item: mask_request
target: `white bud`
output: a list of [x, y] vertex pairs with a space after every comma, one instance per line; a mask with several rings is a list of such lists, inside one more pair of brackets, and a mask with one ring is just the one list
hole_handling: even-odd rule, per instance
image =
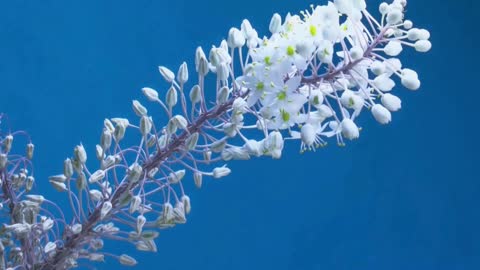
[[103, 195], [100, 191], [95, 189], [91, 189], [89, 192], [90, 197], [93, 201], [97, 202], [103, 199]]
[[344, 118], [346, 119], [343, 119], [340, 125], [342, 134], [344, 137], [351, 140], [356, 139], [359, 137], [359, 129], [355, 123], [350, 119], [348, 118]]
[[407, 34], [407, 38], [411, 41], [415, 41], [420, 39], [420, 30], [417, 28], [413, 28], [409, 30], [408, 30]]
[[248, 107], [247, 103], [243, 98], [239, 97], [235, 99], [232, 105], [232, 108], [235, 113], [244, 113], [247, 111], [247, 107]]
[[89, 183], [95, 183], [101, 180], [106, 177], [105, 171], [101, 170], [96, 170], [89, 178]]
[[388, 124], [390, 121], [391, 123], [391, 114], [389, 110], [388, 110], [383, 106], [379, 104], [376, 104], [372, 106], [371, 110], [374, 117], [380, 124]]
[[387, 15], [386, 20], [389, 25], [395, 25], [401, 23], [401, 22], [403, 19], [403, 12], [400, 10], [396, 8], [391, 8]]
[[417, 90], [420, 88], [421, 84], [421, 83], [418, 78], [418, 74], [414, 71], [410, 69], [403, 69], [402, 72], [401, 83], [408, 89], [413, 90]]
[[107, 201], [103, 203], [100, 213], [100, 218], [103, 219], [109, 214], [112, 209], [112, 205], [110, 201]]
[[220, 81], [226, 81], [228, 79], [229, 75], [229, 66], [228, 68], [227, 63], [221, 63], [217, 66], [216, 73], [217, 71], [217, 76]]
[[413, 26], [413, 22], [410, 20], [406, 20], [404, 23], [404, 28], [408, 30], [412, 28]]
[[49, 181], [59, 182], [60, 183], [64, 183], [67, 179], [65, 175], [61, 174], [57, 175], [51, 176], [49, 178]]
[[363, 57], [363, 49], [359, 46], [353, 46], [350, 50], [349, 52], [351, 57], [353, 61], [360, 59]]
[[223, 150], [221, 154], [222, 159], [226, 161], [233, 160], [246, 160], [250, 159], [250, 157], [246, 149], [239, 147], [231, 147]]
[[135, 183], [139, 181], [141, 176], [142, 176], [143, 170], [142, 166], [141, 166], [137, 163], [133, 163], [129, 168], [127, 174], [127, 178], [129, 182]]
[[332, 63], [334, 52], [334, 50], [332, 42], [326, 41], [322, 41], [319, 46], [318, 48], [317, 55], [318, 59], [323, 63], [329, 64]]
[[105, 155], [104, 151], [101, 146], [97, 144], [96, 147], [96, 157], [98, 160], [102, 160], [103, 159]]
[[178, 101], [178, 97], [177, 90], [173, 86], [167, 91], [166, 98], [166, 103], [169, 108], [171, 108], [175, 106], [176, 105]]
[[75, 183], [76, 184], [76, 188], [80, 191], [86, 188], [87, 184], [87, 180], [85, 175], [82, 171], [78, 176]]
[[235, 28], [231, 28], [229, 31], [227, 43], [230, 48], [239, 48], [244, 46], [246, 41], [245, 38], [245, 36], [239, 29]]
[[0, 170], [2, 170], [6, 167], [8, 160], [8, 156], [6, 154], [2, 153], [0, 155]]
[[213, 142], [210, 147], [212, 151], [217, 153], [222, 151], [224, 148], [226, 144], [226, 141], [224, 140], [218, 140], [214, 142]]
[[136, 226], [136, 230], [138, 234], [141, 234], [143, 227], [145, 224], [147, 220], [146, 219], [143, 215], [139, 215], [137, 218]]
[[199, 85], [194, 85], [196, 86], [193, 86], [190, 92], [189, 96], [192, 103], [193, 104], [200, 102], [202, 98], [201, 95], [201, 89]]
[[386, 69], [385, 63], [379, 61], [375, 61], [371, 64], [370, 68], [373, 73], [378, 76], [384, 73], [385, 73]]
[[388, 93], [386, 94], [384, 94], [381, 99], [382, 104], [390, 111], [394, 112], [400, 110], [401, 108], [401, 101], [398, 97]]
[[284, 146], [284, 142], [283, 137], [281, 133], [277, 131], [272, 131], [267, 137], [264, 141], [264, 147], [272, 157], [272, 158], [277, 159], [281, 158], [282, 151]]
[[169, 69], [163, 66], [160, 66], [159, 69], [159, 71], [164, 79], [168, 82], [171, 83], [175, 78], [175, 76], [173, 72]]
[[[208, 151], [204, 151], [203, 154], [203, 156], [205, 161], [211, 161], [212, 151], [206, 150]], [[222, 150], [218, 151], [219, 152]]]
[[147, 136], [151, 131], [152, 127], [152, 120], [151, 118], [146, 116], [142, 116], [140, 120], [140, 131], [143, 136]]
[[57, 246], [54, 242], [49, 242], [45, 245], [44, 250], [44, 252], [48, 254], [49, 253], [55, 251]]
[[231, 171], [229, 168], [225, 167], [218, 167], [213, 170], [213, 177], [216, 179], [218, 179], [228, 175], [232, 172]]
[[140, 196], [136, 195], [138, 196], [134, 196], [130, 203], [129, 212], [130, 213], [132, 214], [133, 213], [138, 210], [142, 200], [141, 200]]
[[71, 225], [71, 230], [73, 234], [79, 234], [82, 230], [82, 224], [77, 224], [79, 223], [75, 224], [72, 227]]
[[142, 91], [144, 95], [148, 100], [154, 102], [152, 101], [157, 101], [159, 96], [157, 91], [153, 89], [148, 87], [144, 87], [143, 89], [142, 87]]
[[38, 204], [42, 204], [44, 202], [45, 198], [41, 195], [26, 195], [26, 199], [28, 199], [30, 201], [34, 202]]
[[418, 40], [414, 45], [416, 51], [421, 52], [427, 52], [431, 49], [432, 45], [430, 41], [426, 40]]
[[424, 29], [419, 29], [418, 31], [419, 39], [422, 40], [428, 40], [430, 37], [430, 32], [428, 30]]
[[148, 112], [146, 108], [138, 101], [137, 100], [133, 100], [132, 102], [132, 106], [135, 113], [138, 117], [140, 117], [147, 114]]
[[381, 91], [391, 91], [395, 85], [395, 83], [387, 74], [383, 74], [381, 75], [376, 77], [373, 81], [373, 85]]
[[188, 80], [189, 76], [188, 71], [188, 67], [186, 63], [187, 62], [183, 62], [179, 68], [179, 70], [177, 74], [177, 79], [182, 85], [186, 83]]
[[189, 214], [191, 210], [191, 205], [189, 196], [185, 195], [184, 194], [181, 198], [181, 202], [183, 203], [185, 212], [187, 214]]
[[49, 181], [53, 188], [58, 191], [61, 192], [66, 191], [67, 189], [65, 183], [58, 182], [54, 181]]
[[171, 118], [168, 123], [166, 129], [167, 133], [171, 135], [171, 134], [175, 134], [177, 131], [178, 127], [175, 120], [173, 119], [175, 118]]
[[185, 144], [187, 149], [190, 150], [194, 149], [197, 145], [198, 140], [199, 136], [199, 134], [200, 133], [196, 132], [192, 134], [187, 138], [187, 139]]
[[188, 126], [188, 121], [181, 115], [175, 115], [172, 119], [175, 123], [176, 126], [181, 129], [186, 130]]
[[49, 218], [48, 218], [42, 222], [42, 230], [45, 232], [49, 231], [53, 226], [54, 224], [53, 220]]
[[201, 173], [199, 172], [194, 172], [194, 181], [195, 185], [197, 188], [201, 188], [202, 184], [202, 179], [203, 177]]
[[379, 9], [379, 10], [382, 15], [386, 15], [389, 9], [389, 5], [385, 2], [384, 2], [380, 4]]
[[280, 15], [277, 13], [275, 13], [271, 19], [269, 26], [269, 31], [273, 34], [277, 33], [280, 31], [282, 23], [282, 19]]
[[218, 104], [222, 104], [226, 102], [228, 99], [229, 93], [230, 91], [228, 87], [222, 87], [219, 91], [217, 97], [217, 102]]
[[120, 265], [121, 264], [127, 266], [135, 266], [137, 263], [137, 261], [132, 257], [125, 254], [122, 254], [119, 258]]
[[110, 148], [112, 141], [112, 134], [109, 130], [105, 128], [102, 133], [101, 140], [101, 146], [103, 150]]
[[11, 148], [12, 148], [13, 140], [14, 139], [12, 135], [7, 135], [4, 139], [4, 149], [5, 147], [4, 151], [7, 153], [10, 152]]
[[390, 41], [384, 48], [385, 53], [390, 56], [395, 56], [399, 55], [402, 51], [403, 49], [401, 43], [398, 41]]
[[170, 173], [168, 177], [168, 181], [172, 184], [175, 184], [180, 182], [184, 177], [186, 173], [186, 171], [184, 170], [180, 170], [175, 172]]
[[249, 39], [251, 38], [251, 34], [254, 29], [253, 28], [250, 22], [246, 19], [245, 18], [242, 22], [241, 26], [241, 30], [244, 35], [247, 39]]
[[27, 144], [26, 154], [26, 158], [30, 160], [33, 158], [34, 148], [34, 144], [30, 143]]
[[203, 76], [207, 75], [209, 71], [208, 62], [205, 54], [201, 47], [198, 47], [196, 51], [195, 60], [196, 71], [200, 74], [199, 75]]
[[87, 155], [85, 150], [82, 144], [78, 145], [74, 148], [74, 155], [75, 159], [81, 163], [81, 164], [85, 164], [85, 163], [87, 159]]

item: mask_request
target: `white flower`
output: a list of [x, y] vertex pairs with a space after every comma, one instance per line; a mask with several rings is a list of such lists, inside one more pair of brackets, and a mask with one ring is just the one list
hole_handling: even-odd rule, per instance
[[379, 104], [376, 104], [372, 106], [371, 110], [374, 117], [380, 124], [388, 124], [390, 121], [391, 123], [391, 114], [389, 110], [388, 110], [383, 106]]
[[430, 41], [426, 40], [418, 40], [414, 45], [416, 51], [421, 52], [427, 52], [431, 49], [432, 45]]

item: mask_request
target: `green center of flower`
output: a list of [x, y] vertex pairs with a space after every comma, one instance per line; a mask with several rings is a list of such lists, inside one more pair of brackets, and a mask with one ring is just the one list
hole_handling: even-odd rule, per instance
[[282, 119], [284, 122], [288, 122], [290, 119], [290, 114], [284, 110], [281, 110], [281, 115]]
[[295, 48], [292, 46], [288, 46], [287, 49], [287, 55], [289, 56], [293, 56], [295, 53]]
[[264, 59], [265, 64], [269, 66], [272, 64], [271, 61], [271, 57], [270, 56], [266, 56]]
[[281, 101], [286, 99], [286, 93], [287, 92], [283, 91], [277, 94], [278, 101], [279, 100]]
[[258, 82], [256, 86], [256, 89], [261, 91], [264, 90], [265, 85], [264, 84], [263, 82]]
[[316, 36], [317, 34], [317, 28], [313, 25], [311, 25], [309, 31], [310, 29], [310, 33], [312, 36]]
[[319, 105], [320, 101], [319, 103], [319, 96], [315, 96], [313, 99], [313, 104], [315, 105]]

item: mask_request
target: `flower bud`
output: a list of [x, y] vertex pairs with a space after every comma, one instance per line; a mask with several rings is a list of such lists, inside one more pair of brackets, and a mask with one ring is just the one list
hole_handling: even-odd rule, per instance
[[2, 153], [0, 155], [0, 170], [2, 170], [6, 167], [8, 160], [8, 156], [6, 154]]
[[303, 143], [307, 146], [313, 146], [317, 139], [316, 130], [313, 125], [306, 123], [308, 124], [304, 124], [301, 129], [301, 139]]
[[196, 86], [193, 86], [190, 92], [189, 96], [192, 103], [193, 104], [195, 104], [201, 101], [202, 97], [201, 96], [201, 90], [199, 85], [194, 85]]
[[280, 15], [277, 13], [275, 13], [272, 17], [269, 26], [269, 31], [273, 34], [277, 33], [280, 31], [282, 23], [282, 19]]
[[428, 40], [430, 37], [430, 32], [428, 30], [424, 29], [419, 29], [418, 31], [419, 39], [422, 40]]
[[146, 116], [142, 116], [140, 120], [140, 131], [143, 136], [147, 136], [150, 132], [152, 128], [152, 120], [151, 118]]
[[82, 171], [78, 176], [75, 183], [76, 184], [76, 188], [80, 191], [86, 188], [87, 184], [87, 182], [85, 174]]
[[202, 179], [203, 177], [201, 173], [199, 172], [194, 172], [194, 181], [195, 185], [197, 188], [201, 188], [202, 184]]
[[137, 163], [133, 163], [129, 168], [127, 174], [127, 178], [129, 182], [134, 183], [138, 182], [139, 181], [141, 176], [142, 176], [143, 170], [142, 166], [141, 166]]
[[[211, 162], [212, 152], [213, 151], [206, 150], [208, 151], [204, 151], [203, 154], [204, 160], [209, 162], [210, 160]], [[222, 152], [220, 151], [222, 150], [218, 151], [218, 152]], [[223, 147], [225, 146], [224, 144]]]
[[47, 254], [52, 252], [56, 250], [57, 246], [54, 242], [49, 242], [45, 245], [44, 250], [44, 252]]
[[28, 144], [27, 145], [26, 154], [26, 158], [30, 160], [33, 158], [34, 150], [34, 144], [30, 143]]
[[186, 130], [187, 130], [188, 125], [188, 121], [181, 115], [175, 115], [172, 119], [175, 123], [176, 126], [181, 129]]
[[413, 22], [410, 20], [405, 20], [404, 24], [404, 28], [408, 30], [412, 28], [413, 26]]
[[221, 104], [225, 103], [228, 99], [229, 93], [230, 92], [229, 88], [225, 86], [220, 89], [217, 96], [217, 104]]
[[351, 57], [353, 61], [360, 59], [363, 57], [363, 49], [359, 46], [353, 46], [350, 50], [349, 52]]
[[137, 100], [133, 100], [132, 103], [133, 109], [135, 113], [138, 117], [140, 117], [147, 114], [148, 112], [146, 108], [138, 101]]
[[66, 191], [67, 189], [65, 183], [58, 182], [54, 181], [49, 181], [49, 182], [55, 190], [59, 191], [60, 192]]
[[96, 147], [96, 157], [98, 160], [102, 160], [103, 159], [105, 155], [104, 151], [101, 146], [97, 144]]
[[389, 5], [385, 2], [384, 2], [380, 4], [379, 9], [379, 10], [382, 15], [386, 15], [389, 9]]
[[420, 34], [420, 30], [417, 28], [413, 28], [409, 30], [408, 30], [407, 34], [407, 38], [411, 41], [414, 41], [419, 40], [421, 35]]
[[96, 170], [89, 178], [89, 183], [95, 183], [104, 179], [106, 175], [105, 171], [101, 170]]
[[228, 35], [228, 39], [227, 41], [228, 47], [233, 48], [239, 48], [244, 46], [246, 41], [245, 38], [244, 34], [239, 30], [236, 28], [231, 28]]
[[137, 195], [138, 196], [134, 196], [131, 202], [130, 201], [129, 213], [132, 213], [131, 214], [138, 210], [142, 200], [141, 201], [141, 197]]
[[401, 22], [403, 19], [403, 12], [400, 10], [396, 8], [393, 8], [392, 10], [391, 8], [387, 15], [386, 20], [389, 25], [395, 25], [401, 23]]
[[250, 39], [251, 37], [250, 35], [254, 29], [253, 28], [250, 22], [246, 19], [245, 18], [242, 22], [241, 26], [241, 30], [244, 35], [247, 39]]
[[229, 123], [225, 123], [223, 126], [223, 130], [225, 134], [226, 135], [231, 138], [236, 136], [237, 134], [237, 126], [235, 124]]
[[178, 96], [177, 91], [173, 85], [167, 92], [166, 97], [166, 103], [169, 108], [171, 108], [175, 106], [177, 104], [178, 100]]
[[391, 91], [395, 85], [395, 83], [387, 74], [383, 74], [381, 75], [376, 77], [373, 81], [373, 85], [381, 91]]
[[160, 66], [159, 68], [159, 72], [160, 72], [162, 76], [167, 82], [172, 83], [175, 78], [175, 76], [173, 72], [169, 69], [163, 66]]
[[375, 61], [371, 64], [370, 68], [373, 73], [378, 76], [384, 73], [385, 73], [386, 69], [385, 63], [379, 61]]
[[226, 81], [229, 77], [229, 68], [226, 63], [220, 63], [216, 70], [217, 72], [217, 76], [220, 81]]
[[187, 150], [191, 150], [195, 148], [197, 145], [198, 140], [199, 136], [199, 134], [200, 133], [196, 132], [192, 134], [187, 138], [187, 139], [185, 144], [187, 149]]
[[77, 224], [79, 223], [72, 225], [71, 228], [71, 232], [74, 234], [79, 234], [82, 230], [82, 224]]
[[385, 53], [390, 56], [397, 56], [401, 53], [403, 49], [401, 43], [398, 41], [390, 41], [384, 48]]
[[175, 172], [170, 173], [168, 177], [168, 181], [172, 184], [174, 184], [178, 183], [182, 180], [186, 173], [186, 171], [184, 170], [180, 170]]
[[416, 51], [421, 52], [427, 52], [431, 49], [432, 45], [430, 41], [426, 40], [418, 40], [414, 45]]
[[188, 80], [189, 76], [188, 71], [188, 67], [186, 63], [187, 62], [183, 62], [179, 68], [179, 70], [177, 74], [177, 79], [180, 83], [181, 85], [185, 84]]
[[361, 109], [364, 105], [364, 99], [360, 96], [356, 94], [352, 91], [351, 90], [348, 90], [344, 91], [340, 99], [341, 104], [347, 108], [355, 110], [357, 110]]
[[112, 205], [110, 201], [105, 201], [107, 202], [104, 202], [100, 211], [100, 217], [102, 220], [109, 214], [112, 209]]
[[402, 72], [401, 82], [403, 86], [404, 86], [408, 89], [413, 90], [418, 90], [420, 87], [421, 83], [418, 78], [418, 74], [414, 71], [410, 69], [403, 69]]
[[153, 89], [148, 87], [144, 87], [143, 89], [142, 87], [142, 91], [144, 95], [148, 100], [153, 102], [158, 100], [158, 93], [157, 91]]
[[9, 153], [12, 147], [13, 141], [13, 139], [14, 139], [12, 135], [7, 135], [4, 139], [4, 152], [8, 153], [8, 151]]
[[222, 178], [222, 177], [226, 176], [231, 173], [231, 170], [229, 168], [225, 167], [218, 167], [213, 170], [213, 177], [216, 179]]
[[250, 159], [250, 157], [246, 149], [239, 147], [231, 147], [223, 150], [221, 154], [222, 159], [226, 161], [233, 160], [246, 160]]
[[209, 70], [208, 62], [205, 54], [201, 47], [198, 47], [196, 51], [195, 60], [196, 71], [202, 76], [206, 76], [208, 74]]
[[167, 133], [171, 135], [171, 134], [175, 134], [176, 133], [178, 128], [175, 120], [173, 119], [175, 118], [171, 118], [168, 123], [166, 129]]
[[101, 140], [101, 146], [103, 150], [110, 148], [112, 141], [112, 134], [108, 129], [104, 129], [102, 133]]
[[145, 224], [147, 220], [146, 219], [143, 215], [139, 215], [137, 218], [136, 227], [137, 234], [141, 234], [143, 227]]
[[186, 215], [187, 214], [189, 214], [191, 210], [191, 205], [189, 196], [185, 195], [184, 194], [181, 198], [181, 202], [183, 203]]
[[223, 140], [218, 140], [212, 143], [210, 148], [211, 148], [212, 151], [217, 153], [221, 152], [224, 148], [226, 144], [226, 141], [222, 139]]
[[373, 105], [371, 110], [374, 117], [380, 124], [388, 124], [390, 121], [391, 123], [391, 114], [389, 110], [388, 110], [383, 106], [379, 104], [374, 104], [376, 105]]
[[137, 261], [132, 257], [125, 254], [122, 254], [119, 258], [120, 265], [121, 264], [127, 266], [135, 266], [137, 263]]
[[384, 94], [381, 99], [382, 104], [390, 111], [394, 112], [400, 110], [401, 108], [401, 101], [398, 97], [388, 93], [386, 94]]
[[357, 126], [351, 119], [347, 118], [343, 119], [340, 125], [342, 134], [344, 137], [351, 140], [356, 139], [359, 137], [359, 130]]

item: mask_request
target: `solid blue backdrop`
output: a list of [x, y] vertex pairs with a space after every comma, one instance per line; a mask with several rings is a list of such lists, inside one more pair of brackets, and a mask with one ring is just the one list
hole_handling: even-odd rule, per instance
[[[427, 54], [405, 53], [403, 63], [419, 71], [423, 87], [417, 92], [397, 89], [404, 101], [402, 111], [395, 113], [392, 125], [379, 126], [366, 112], [361, 119], [363, 129], [360, 140], [341, 148], [332, 143], [327, 148], [300, 156], [297, 144], [289, 144], [282, 159], [278, 161], [264, 159], [232, 163], [233, 174], [221, 181], [210, 181], [199, 191], [188, 185], [193, 207], [188, 224], [160, 233], [157, 254], [139, 253], [128, 245], [107, 245], [111, 252], [132, 254], [140, 261], [138, 269], [277, 269], [423, 269], [480, 269], [480, 179], [478, 175], [479, 129], [478, 107], [480, 96], [478, 89], [478, 12], [480, 4], [474, 0], [454, 1], [423, 0], [410, 2], [407, 15], [417, 26], [428, 28], [432, 34], [433, 50]], [[92, 155], [105, 117], [131, 116], [131, 99], [141, 98], [140, 88], [146, 86], [167, 90], [157, 71], [158, 64], [168, 66], [175, 70], [184, 59], [192, 65], [195, 48], [200, 45], [206, 48], [219, 43], [231, 26], [239, 26], [243, 18], [248, 18], [260, 33], [265, 33], [272, 13], [295, 12], [307, 8], [311, 1], [299, 0], [269, 1], [247, 0], [242, 1], [194, 0], [160, 1], [147, 0], [127, 1], [68, 1], [58, 0], [28, 1], [0, 1], [0, 111], [8, 113], [14, 128], [28, 130], [36, 145], [35, 167], [39, 190], [63, 203], [65, 195], [52, 192], [46, 177], [61, 171], [64, 158], [70, 156], [75, 145], [83, 141]], [[98, 269], [123, 269], [112, 259]], [[380, 1], [366, 1], [372, 10], [376, 10]]]

